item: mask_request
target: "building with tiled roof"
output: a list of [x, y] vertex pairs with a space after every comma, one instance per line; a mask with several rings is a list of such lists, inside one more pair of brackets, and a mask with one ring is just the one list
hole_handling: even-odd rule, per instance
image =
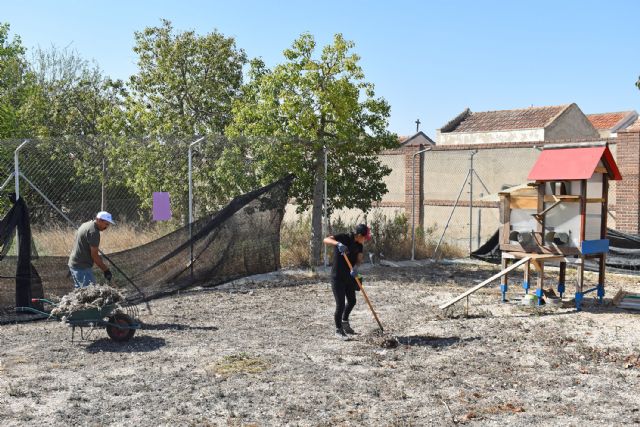
[[625, 131], [634, 132], [640, 132], [640, 118], [637, 118], [636, 121], [626, 128], [625, 127]]
[[398, 138], [401, 146], [417, 146], [421, 145], [426, 146], [435, 145], [434, 141], [422, 131], [418, 131], [416, 134], [409, 136], [401, 136]]
[[575, 139], [598, 139], [600, 135], [576, 103], [557, 106], [533, 107], [521, 109], [481, 112], [471, 112], [468, 108], [437, 131], [436, 141], [438, 145], [458, 145], [504, 143], [532, 142]]
[[638, 119], [638, 113], [632, 109], [631, 111], [615, 112], [610, 113], [588, 114], [587, 117], [592, 124], [598, 131], [601, 138], [609, 138], [616, 137], [618, 131], [623, 130], [632, 124]]

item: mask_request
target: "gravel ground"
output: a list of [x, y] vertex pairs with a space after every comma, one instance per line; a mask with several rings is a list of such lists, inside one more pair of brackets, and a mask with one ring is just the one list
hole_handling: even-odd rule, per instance
[[[326, 275], [285, 272], [246, 279], [213, 289], [197, 289], [151, 302], [151, 314], [141, 305], [142, 328], [127, 344], [112, 342], [103, 330], [94, 330], [88, 339], [71, 342], [71, 329], [53, 320], [0, 326], [0, 425], [261, 425], [521, 425], [626, 425], [640, 422], [640, 324], [637, 313], [618, 309], [609, 304], [596, 307], [590, 299], [581, 313], [569, 308], [527, 308], [516, 303], [522, 291], [513, 281], [510, 304], [500, 303], [498, 286], [493, 285], [472, 295], [467, 313], [462, 305], [443, 313], [437, 306], [497, 272], [496, 266], [465, 264], [428, 264], [416, 266], [389, 267], [377, 266], [365, 269], [366, 288], [387, 333], [382, 337], [361, 295], [350, 323], [360, 333], [347, 343], [334, 338], [332, 323], [333, 299]], [[607, 281], [607, 298], [612, 297], [618, 288], [639, 292], [638, 277], [610, 275]]]

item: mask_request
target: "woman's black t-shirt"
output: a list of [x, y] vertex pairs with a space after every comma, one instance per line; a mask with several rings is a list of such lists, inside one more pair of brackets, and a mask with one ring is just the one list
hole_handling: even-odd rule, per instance
[[[349, 234], [340, 234], [333, 236], [335, 240], [347, 246], [349, 252], [347, 256], [353, 267], [358, 259], [358, 254], [363, 252], [363, 245], [355, 241], [353, 232]], [[331, 273], [332, 279], [342, 280], [351, 279], [350, 270], [342, 255], [340, 253], [336, 244], [334, 248], [334, 260]]]

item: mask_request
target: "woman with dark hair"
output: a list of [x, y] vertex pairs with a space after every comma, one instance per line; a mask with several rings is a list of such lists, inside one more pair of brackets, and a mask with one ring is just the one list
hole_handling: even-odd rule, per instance
[[[342, 340], [349, 340], [348, 335], [356, 334], [349, 324], [349, 316], [356, 303], [355, 291], [357, 290], [357, 285], [354, 278], [358, 276], [357, 267], [363, 262], [363, 243], [371, 239], [371, 232], [369, 228], [366, 224], [359, 224], [355, 229], [355, 231], [347, 234], [340, 234], [328, 236], [324, 239], [324, 243], [335, 246], [333, 262], [331, 274], [332, 284], [332, 289], [336, 304], [334, 318], [336, 329], [335, 335]], [[344, 258], [345, 253], [346, 254], [353, 268], [350, 269]]]

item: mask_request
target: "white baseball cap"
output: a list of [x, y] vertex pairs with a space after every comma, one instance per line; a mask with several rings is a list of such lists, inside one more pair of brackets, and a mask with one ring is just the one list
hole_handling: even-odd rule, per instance
[[96, 218], [99, 219], [103, 220], [115, 225], [115, 223], [112, 218], [112, 216], [109, 212], [103, 211], [96, 213]]

